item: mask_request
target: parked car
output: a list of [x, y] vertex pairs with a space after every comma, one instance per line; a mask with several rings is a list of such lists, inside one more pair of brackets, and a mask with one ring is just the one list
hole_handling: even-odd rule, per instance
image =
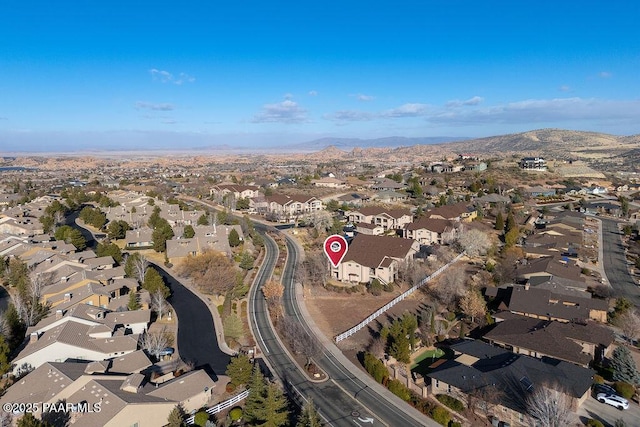
[[596, 396], [602, 393], [612, 395], [618, 395], [617, 391], [612, 387], [608, 385], [604, 384], [594, 384], [593, 389], [593, 395]]
[[628, 409], [629, 405], [628, 400], [624, 398], [617, 395], [613, 395], [604, 393], [597, 394], [597, 399], [599, 402], [608, 404], [617, 408], [621, 410]]

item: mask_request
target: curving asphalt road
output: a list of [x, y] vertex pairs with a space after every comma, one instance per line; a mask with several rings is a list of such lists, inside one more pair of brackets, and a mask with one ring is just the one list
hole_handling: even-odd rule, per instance
[[208, 306], [196, 295], [168, 272], [156, 264], [152, 264], [164, 278], [173, 293], [168, 299], [176, 313], [178, 320], [177, 343], [180, 358], [186, 362], [191, 361], [198, 367], [208, 367], [217, 375], [223, 375], [230, 360], [229, 355], [221, 351], [218, 345], [213, 318]]
[[627, 298], [637, 306], [640, 306], [640, 288], [634, 281], [629, 272], [625, 253], [621, 238], [622, 234], [618, 227], [618, 221], [604, 218], [600, 218], [602, 223], [603, 243], [603, 264], [607, 278], [614, 289], [617, 296]]
[[[277, 375], [289, 390], [291, 395], [304, 400], [311, 398], [327, 424], [331, 426], [420, 426], [437, 424], [413, 409], [383, 388], [373, 382], [363, 381], [343, 366], [344, 361], [334, 356], [330, 351], [326, 350], [314, 361], [330, 375], [330, 380], [320, 383], [310, 382], [290, 358], [277, 338], [268, 317], [265, 300], [259, 293], [259, 288], [270, 277], [278, 255], [278, 247], [271, 237], [265, 235], [266, 258], [261, 269], [263, 276], [258, 278], [251, 291], [250, 318], [252, 327], [259, 347]], [[297, 305], [297, 300], [293, 278], [299, 254], [297, 246], [287, 237], [288, 258], [283, 274], [283, 283], [285, 287], [283, 302], [287, 315], [295, 316], [310, 334], [316, 334], [307, 324]], [[264, 231], [264, 226], [256, 226], [257, 230]], [[399, 406], [391, 402], [394, 398], [398, 400]], [[356, 372], [363, 373], [356, 368]], [[380, 394], [378, 388], [383, 389]]]

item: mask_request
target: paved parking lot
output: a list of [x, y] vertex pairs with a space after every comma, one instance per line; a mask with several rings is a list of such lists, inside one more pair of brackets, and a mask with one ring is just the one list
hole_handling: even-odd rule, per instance
[[630, 401], [630, 407], [626, 410], [620, 410], [610, 405], [598, 402], [594, 397], [590, 396], [579, 409], [578, 414], [583, 422], [590, 418], [596, 419], [602, 422], [607, 426], [613, 426], [615, 421], [618, 419], [623, 419], [628, 427], [640, 426], [640, 407], [637, 403]]

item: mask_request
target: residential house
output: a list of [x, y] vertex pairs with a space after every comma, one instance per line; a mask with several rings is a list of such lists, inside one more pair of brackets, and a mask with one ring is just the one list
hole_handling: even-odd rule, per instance
[[458, 236], [459, 228], [455, 222], [449, 220], [432, 218], [427, 217], [423, 217], [407, 225], [403, 229], [403, 237], [417, 241], [422, 245], [429, 245], [449, 243], [454, 240]]
[[321, 187], [339, 189], [347, 188], [347, 184], [345, 180], [332, 177], [324, 177], [320, 179], [311, 180], [311, 184], [317, 187]]
[[371, 186], [372, 190], [385, 191], [396, 191], [405, 188], [405, 185], [397, 182], [388, 178], [376, 178]]
[[593, 298], [586, 292], [584, 297], [577, 296], [575, 292], [572, 294], [556, 292], [527, 285], [521, 286], [516, 285], [502, 288], [487, 288], [487, 296], [498, 298], [500, 308], [520, 315], [547, 320], [555, 320], [563, 322], [583, 322], [591, 319], [605, 324], [607, 319], [608, 305], [606, 301]]
[[547, 164], [545, 159], [541, 157], [523, 157], [519, 163], [520, 168], [525, 170], [536, 171], [547, 171]]
[[223, 197], [228, 194], [232, 194], [236, 200], [243, 198], [251, 198], [258, 197], [260, 193], [260, 187], [253, 185], [225, 184], [214, 185], [210, 190], [210, 195], [218, 199], [222, 200]]
[[537, 358], [549, 357], [573, 363], [587, 368], [592, 361], [601, 362], [608, 353], [614, 340], [614, 335], [611, 329], [593, 322], [560, 322], [513, 315], [508, 319], [498, 322], [494, 328], [483, 336], [491, 344], [498, 345], [515, 353], [522, 354]]
[[[233, 228], [235, 229], [241, 241], [244, 239], [242, 229], [240, 225], [213, 225], [211, 226], [193, 226], [195, 234], [193, 238], [175, 238], [167, 241], [167, 257], [171, 260], [182, 257], [199, 255], [208, 250], [214, 250], [225, 253], [229, 253], [231, 249], [229, 243], [229, 234]], [[182, 234], [181, 230], [177, 229], [177, 236]]]
[[425, 212], [425, 217], [429, 218], [442, 219], [453, 221], [470, 222], [474, 220], [477, 216], [477, 210], [465, 202], [462, 202], [450, 205], [444, 205], [436, 208], [430, 209]]
[[127, 230], [125, 237], [125, 248], [149, 248], [153, 246], [153, 229], [146, 227], [133, 230]]
[[322, 201], [310, 196], [304, 195], [293, 195], [276, 194], [269, 196], [264, 196], [264, 198], [252, 199], [249, 207], [259, 213], [268, 214], [280, 220], [287, 221], [302, 217], [313, 212], [324, 209]]
[[383, 226], [385, 231], [402, 229], [405, 225], [410, 223], [414, 220], [412, 215], [407, 209], [388, 209], [382, 206], [368, 206], [346, 212], [346, 215], [349, 222], [356, 223], [365, 223]]
[[358, 234], [352, 241], [344, 258], [337, 268], [331, 267], [331, 276], [340, 281], [354, 283], [368, 283], [375, 278], [384, 283], [392, 283], [397, 279], [400, 263], [410, 260], [419, 250], [419, 243], [413, 240], [390, 236], [377, 236], [362, 234]]
[[72, 318], [67, 321], [43, 332], [31, 331], [29, 343], [14, 359], [14, 373], [24, 364], [37, 367], [48, 361], [63, 361], [69, 359], [96, 360], [103, 360], [137, 351], [139, 334], [125, 334], [125, 328], [111, 329], [109, 325], [104, 324], [94, 325], [89, 325]]
[[373, 197], [379, 202], [384, 203], [399, 203], [407, 201], [409, 198], [406, 193], [398, 193], [400, 192], [385, 190], [387, 191], [380, 191], [376, 193]]
[[385, 231], [384, 226], [380, 225], [361, 222], [355, 225], [355, 231], [359, 234], [373, 235], [376, 236], [383, 235]]
[[513, 426], [521, 426], [530, 425], [526, 408], [527, 397], [536, 389], [542, 387], [558, 390], [570, 399], [572, 411], [576, 411], [589, 396], [595, 371], [578, 366], [572, 363], [545, 358], [538, 359], [515, 353], [475, 340], [465, 340], [449, 347], [454, 351], [455, 359], [446, 361], [429, 373], [431, 391], [434, 395], [445, 394], [466, 402], [473, 402], [475, 409], [485, 413], [489, 412], [496, 418]]
[[551, 197], [556, 195], [556, 188], [550, 188], [539, 186], [536, 186], [525, 189], [524, 192], [527, 196], [531, 198], [544, 197]]

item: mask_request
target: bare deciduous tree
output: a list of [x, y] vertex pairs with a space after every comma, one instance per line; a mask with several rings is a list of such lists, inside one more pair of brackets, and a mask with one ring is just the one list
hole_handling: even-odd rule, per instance
[[318, 356], [322, 351], [322, 347], [315, 336], [309, 334], [300, 323], [290, 316], [286, 316], [278, 324], [283, 337], [289, 344], [293, 352], [303, 356], [306, 358], [306, 362], [305, 366], [309, 366], [313, 358]]
[[168, 304], [164, 296], [164, 293], [159, 288], [150, 295], [151, 299], [151, 308], [155, 311], [157, 315], [159, 320], [161, 320], [163, 315], [165, 314], [167, 310]]
[[526, 402], [527, 412], [530, 417], [529, 424], [533, 426], [548, 427], [561, 427], [570, 426], [575, 420], [575, 415], [571, 409], [571, 398], [560, 390], [542, 385], [538, 385], [535, 389], [528, 397]]
[[495, 409], [504, 400], [504, 393], [494, 385], [490, 384], [480, 385], [467, 393], [467, 411], [474, 413], [480, 413], [487, 418], [492, 414], [495, 414]]
[[128, 275], [137, 279], [139, 283], [143, 283], [147, 269], [149, 264], [145, 257], [138, 253], [134, 253], [128, 257], [125, 268], [127, 270]]
[[617, 316], [615, 320], [615, 324], [621, 329], [625, 337], [631, 342], [632, 342], [640, 337], [640, 316], [636, 310], [632, 310], [630, 309], [621, 315]]
[[398, 266], [398, 275], [400, 280], [404, 282], [410, 286], [414, 286], [418, 283], [428, 275], [427, 269], [424, 263], [416, 261], [415, 259], [411, 259], [400, 262]]
[[284, 291], [284, 286], [279, 282], [273, 280], [269, 280], [268, 282], [263, 285], [261, 289], [266, 300], [268, 308], [271, 314], [276, 321], [279, 319], [283, 312], [281, 303], [281, 299]]
[[218, 295], [222, 295], [233, 288], [235, 284], [237, 271], [232, 261], [224, 254], [214, 251], [207, 251], [200, 255], [190, 256], [185, 259], [178, 268], [179, 274], [184, 277], [189, 277], [200, 290], [204, 292]]
[[434, 290], [435, 290], [436, 295], [442, 304], [449, 307], [455, 300], [463, 295], [466, 290], [465, 288], [465, 284], [467, 277], [464, 267], [457, 265], [451, 265], [438, 279], [438, 283]]
[[151, 355], [157, 359], [158, 359], [163, 349], [169, 346], [173, 341], [171, 336], [165, 326], [159, 331], [155, 332], [151, 332], [147, 331], [142, 335], [140, 342], [141, 348], [147, 351]]
[[369, 353], [373, 354], [376, 358], [381, 359], [383, 358], [385, 353], [386, 345], [385, 341], [383, 340], [381, 336], [377, 336], [373, 338], [367, 349]]
[[318, 250], [307, 252], [304, 260], [298, 264], [296, 271], [297, 279], [300, 282], [305, 285], [314, 285], [320, 283], [324, 287], [327, 283], [329, 277], [328, 262], [324, 254]]
[[317, 210], [319, 211], [314, 211], [309, 214], [309, 221], [311, 222], [318, 233], [325, 233], [332, 227], [333, 223], [333, 217], [328, 211], [324, 210]]
[[491, 248], [492, 244], [491, 240], [488, 234], [478, 229], [468, 229], [461, 233], [458, 238], [458, 242], [460, 245], [466, 252], [469, 257], [475, 257], [483, 255]]
[[461, 311], [466, 315], [470, 317], [473, 323], [476, 318], [484, 315], [486, 311], [486, 303], [483, 297], [478, 290], [472, 289], [468, 289], [465, 293], [463, 297], [459, 301], [459, 306]]

